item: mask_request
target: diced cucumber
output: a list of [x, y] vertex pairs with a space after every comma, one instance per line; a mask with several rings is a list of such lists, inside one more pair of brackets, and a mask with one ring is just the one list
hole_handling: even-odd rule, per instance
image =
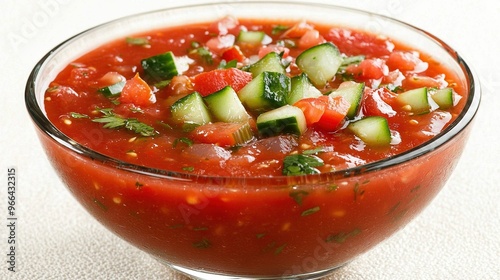
[[431, 98], [438, 104], [439, 108], [445, 110], [450, 108], [454, 106], [453, 92], [452, 88], [442, 88], [444, 89], [431, 90], [430, 93]]
[[235, 145], [240, 145], [246, 143], [252, 139], [253, 137], [253, 132], [248, 122], [247, 122], [243, 124], [236, 131], [232, 133], [233, 138], [235, 142]]
[[216, 119], [216, 120], [224, 122], [243, 122], [248, 120], [249, 116], [235, 91], [229, 86], [227, 86], [222, 89], [216, 92], [204, 97], [204, 99], [209, 110]]
[[388, 125], [388, 121], [384, 117], [378, 116], [369, 116], [354, 122], [350, 123], [347, 128], [368, 145], [373, 146], [385, 146], [390, 145], [391, 141], [391, 133]]
[[109, 97], [114, 97], [119, 96], [125, 85], [126, 81], [125, 79], [122, 80], [109, 86], [103, 87], [98, 89], [98, 92], [102, 93], [104, 96]]
[[257, 118], [256, 122], [259, 133], [264, 136], [272, 136], [282, 134], [292, 134], [301, 135], [307, 128], [305, 117], [302, 110], [296, 106], [286, 105], [261, 114]]
[[409, 90], [399, 94], [396, 98], [402, 106], [402, 109], [411, 112], [415, 114], [422, 114], [429, 113], [431, 108], [429, 103], [427, 89], [426, 87]]
[[286, 73], [284, 65], [282, 64], [280, 55], [275, 52], [270, 52], [253, 64], [249, 66], [247, 70], [253, 74], [251, 75], [255, 78], [260, 74], [265, 71], [272, 72], [276, 72], [284, 74]]
[[268, 111], [268, 110], [280, 107], [286, 104], [286, 99], [289, 94], [291, 85], [290, 78], [284, 74], [276, 72], [270, 72], [264, 71], [252, 80], [239, 91], [238, 95], [242, 103], [250, 110], [258, 113]]
[[245, 43], [255, 45], [261, 44], [261, 43], [264, 39], [266, 35], [265, 32], [261, 31], [249, 31], [241, 30], [238, 35], [237, 38], [237, 42], [240, 43]]
[[295, 104], [298, 101], [304, 98], [312, 98], [321, 96], [322, 94], [311, 82], [305, 73], [300, 74], [291, 78], [291, 89], [290, 93], [287, 98], [287, 103], [291, 105]]
[[350, 107], [346, 115], [348, 119], [354, 119], [357, 114], [359, 110], [364, 90], [365, 86], [364, 83], [357, 83], [352, 81], [348, 81], [342, 83], [339, 88], [329, 94], [331, 97], [342, 96], [350, 103]]
[[142, 60], [141, 64], [145, 72], [150, 76], [157, 81], [167, 80], [179, 74], [179, 72], [175, 62], [175, 55], [170, 51], [165, 53], [153, 56]]
[[172, 118], [176, 123], [180, 124], [184, 124], [201, 125], [211, 122], [211, 117], [207, 107], [206, 106], [201, 95], [197, 92], [194, 92], [178, 100], [172, 105], [170, 109]]
[[299, 68], [308, 75], [309, 78], [315, 86], [322, 88], [334, 77], [343, 61], [343, 59], [338, 49], [333, 43], [328, 42], [326, 43], [320, 44], [303, 51], [296, 59], [296, 63]]

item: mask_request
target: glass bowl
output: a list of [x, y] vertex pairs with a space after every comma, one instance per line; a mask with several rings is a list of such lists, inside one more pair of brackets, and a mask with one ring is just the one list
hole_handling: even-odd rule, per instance
[[[27, 83], [25, 95], [26, 105], [46, 155], [64, 183], [74, 196], [97, 220], [114, 233], [170, 267], [196, 278], [209, 279], [279, 279], [316, 278], [327, 274], [378, 244], [410, 222], [438, 193], [452, 173], [466, 143], [473, 119], [480, 103], [480, 88], [475, 75], [457, 52], [433, 35], [397, 20], [367, 12], [334, 6], [304, 3], [264, 2], [225, 2], [165, 9], [118, 19], [83, 32], [65, 41], [46, 54], [34, 68]], [[44, 107], [44, 93], [57, 73], [74, 60], [89, 51], [111, 40], [162, 27], [214, 21], [228, 15], [243, 18], [302, 19], [321, 24], [339, 25], [384, 35], [422, 51], [446, 66], [459, 77], [468, 92], [464, 110], [452, 124], [430, 141], [402, 154], [366, 165], [324, 174], [288, 177], [252, 178], [196, 176], [138, 166], [108, 157], [83, 146], [64, 135], [47, 119]], [[321, 205], [321, 211], [305, 218], [300, 214], [315, 205]], [[88, 134], [101, 142], [102, 134]]]

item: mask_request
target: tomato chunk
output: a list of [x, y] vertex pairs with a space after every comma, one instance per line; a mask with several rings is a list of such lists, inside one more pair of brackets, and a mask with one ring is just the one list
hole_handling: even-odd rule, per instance
[[244, 55], [240, 49], [239, 46], [235, 45], [225, 50], [222, 55], [222, 59], [226, 61], [230, 61], [235, 60], [238, 62], [242, 62], [245, 60], [245, 56]]
[[326, 96], [321, 96], [316, 98], [307, 98], [297, 101], [294, 105], [302, 110], [306, 119], [306, 122], [309, 127], [313, 125], [321, 129], [328, 131], [332, 131], [338, 128], [345, 118], [350, 107], [350, 105], [346, 99], [341, 96], [337, 96], [333, 98]]
[[191, 137], [195, 142], [200, 143], [215, 144], [222, 147], [229, 147], [237, 145], [235, 144], [240, 144], [237, 136], [237, 132], [244, 126], [248, 124], [244, 123], [231, 123], [218, 122], [214, 123], [209, 123], [198, 127], [194, 129], [191, 133]]
[[205, 96], [215, 92], [227, 86], [230, 86], [237, 92], [253, 79], [251, 73], [234, 68], [230, 68], [228, 69], [217, 69], [207, 72], [201, 73], [197, 75], [192, 78], [193, 82], [194, 90], [198, 92], [203, 96]]
[[136, 75], [131, 79], [126, 81], [121, 93], [120, 98], [121, 103], [132, 103], [139, 106], [152, 104], [156, 102], [156, 98], [148, 84], [140, 77], [137, 72]]

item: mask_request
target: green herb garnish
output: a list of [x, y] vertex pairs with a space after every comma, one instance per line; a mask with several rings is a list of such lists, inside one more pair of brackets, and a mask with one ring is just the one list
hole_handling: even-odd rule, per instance
[[324, 162], [319, 157], [312, 155], [307, 155], [298, 154], [294, 155], [289, 155], [284, 158], [283, 167], [283, 172], [282, 170], [283, 175], [301, 175], [314, 174], [321, 173], [315, 167], [323, 166]]
[[355, 229], [350, 232], [342, 232], [335, 234], [329, 235], [326, 240], [326, 242], [342, 243], [346, 241], [347, 239], [355, 236], [361, 233], [361, 230], [359, 229]]
[[193, 145], [194, 144], [193, 140], [190, 139], [186, 137], [180, 137], [182, 138], [178, 138], [174, 140], [173, 144], [173, 148], [176, 148], [179, 143], [182, 143], [188, 146], [189, 147]]
[[274, 252], [275, 255], [277, 255], [281, 253], [286, 246], [288, 244], [285, 244], [287, 243], [283, 244], [277, 248], [276, 249]]
[[203, 46], [197, 42], [192, 42], [191, 44], [191, 48], [192, 48], [189, 52], [189, 54], [198, 54], [204, 61], [206, 63], [209, 65], [212, 65], [213, 63], [213, 55], [209, 49]]
[[94, 198], [93, 201], [93, 202], [99, 206], [102, 210], [107, 211], [107, 207], [100, 201], [98, 199]]
[[226, 62], [226, 60], [222, 60], [219, 65], [218, 67], [219, 69], [223, 69], [236, 68], [237, 66], [237, 60], [231, 60]]
[[303, 190], [300, 190], [296, 191], [291, 191], [289, 194], [290, 197], [294, 199], [294, 200], [298, 205], [302, 205], [303, 198], [309, 194], [309, 193]]
[[307, 216], [315, 213], [319, 211], [321, 207], [317, 206], [306, 210], [301, 213], [301, 216]]
[[276, 35], [285, 31], [288, 29], [289, 29], [289, 27], [284, 25], [278, 24], [280, 25], [277, 25], [273, 26], [271, 33], [272, 35]]
[[157, 134], [153, 127], [141, 122], [134, 118], [124, 118], [120, 116], [115, 114], [109, 107], [108, 109], [99, 109], [99, 111], [105, 116], [100, 118], [96, 118], [92, 120], [93, 122], [102, 123], [104, 124], [103, 128], [116, 129], [125, 128], [146, 137], [153, 136]]
[[69, 113], [71, 117], [76, 119], [85, 118], [89, 118], [89, 116], [88, 115], [74, 112], [71, 112]]
[[190, 166], [185, 166], [187, 167], [182, 167], [182, 169], [183, 171], [192, 172], [194, 171], [194, 167]]
[[192, 243], [195, 248], [204, 249], [209, 248], [211, 246], [211, 242], [208, 240], [204, 238], [200, 241]]

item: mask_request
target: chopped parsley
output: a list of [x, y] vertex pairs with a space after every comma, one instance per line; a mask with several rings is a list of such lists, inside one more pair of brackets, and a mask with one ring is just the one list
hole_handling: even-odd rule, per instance
[[71, 117], [76, 119], [85, 118], [89, 118], [89, 116], [88, 115], [74, 112], [71, 112], [69, 113]]
[[203, 60], [203, 61], [209, 65], [212, 65], [213, 63], [213, 55], [209, 49], [201, 45], [197, 42], [192, 42], [191, 45], [191, 51], [189, 51], [189, 54], [198, 54]]
[[182, 143], [189, 147], [193, 145], [194, 144], [193, 140], [190, 139], [186, 137], [182, 137], [174, 140], [173, 144], [173, 148], [175, 148], [180, 144], [178, 143]]
[[188, 172], [193, 172], [195, 168], [191, 166], [185, 166], [187, 167], [182, 167], [182, 170]]
[[229, 60], [231, 61], [222, 60], [219, 65], [218, 67], [219, 69], [223, 69], [236, 68], [237, 66], [237, 60]]
[[282, 170], [283, 175], [299, 175], [316, 174], [321, 172], [315, 167], [323, 166], [324, 164], [323, 160], [316, 156], [312, 155], [295, 154], [293, 155], [289, 155], [284, 158], [283, 165], [283, 172]]
[[100, 207], [102, 210], [107, 211], [107, 206], [102, 203], [102, 202], [95, 198], [94, 197], [93, 201], [96, 205]]
[[125, 128], [146, 137], [153, 136], [157, 134], [153, 127], [141, 122], [134, 118], [124, 118], [120, 116], [115, 114], [112, 109], [98, 109], [104, 116], [100, 118], [96, 118], [92, 120], [93, 122], [102, 123], [104, 124], [103, 128], [116, 129]]
[[317, 206], [306, 210], [301, 213], [301, 216], [307, 216], [315, 213], [319, 211], [321, 207]]
[[289, 27], [289, 26], [279, 24], [274, 26], [273, 27], [271, 33], [272, 35], [276, 35], [285, 31], [290, 28]]
[[204, 249], [209, 248], [211, 246], [211, 242], [205, 238], [204, 237], [201, 241], [195, 242], [194, 241], [193, 245], [195, 248]]
[[330, 235], [326, 238], [326, 242], [342, 243], [346, 241], [347, 239], [355, 236], [361, 233], [361, 230], [359, 229], [355, 229], [350, 232], [342, 232], [335, 234]]
[[298, 205], [302, 205], [303, 199], [303, 198], [309, 194], [309, 193], [303, 190], [296, 190], [298, 191], [293, 191], [289, 193], [289, 196], [294, 199], [294, 200]]

